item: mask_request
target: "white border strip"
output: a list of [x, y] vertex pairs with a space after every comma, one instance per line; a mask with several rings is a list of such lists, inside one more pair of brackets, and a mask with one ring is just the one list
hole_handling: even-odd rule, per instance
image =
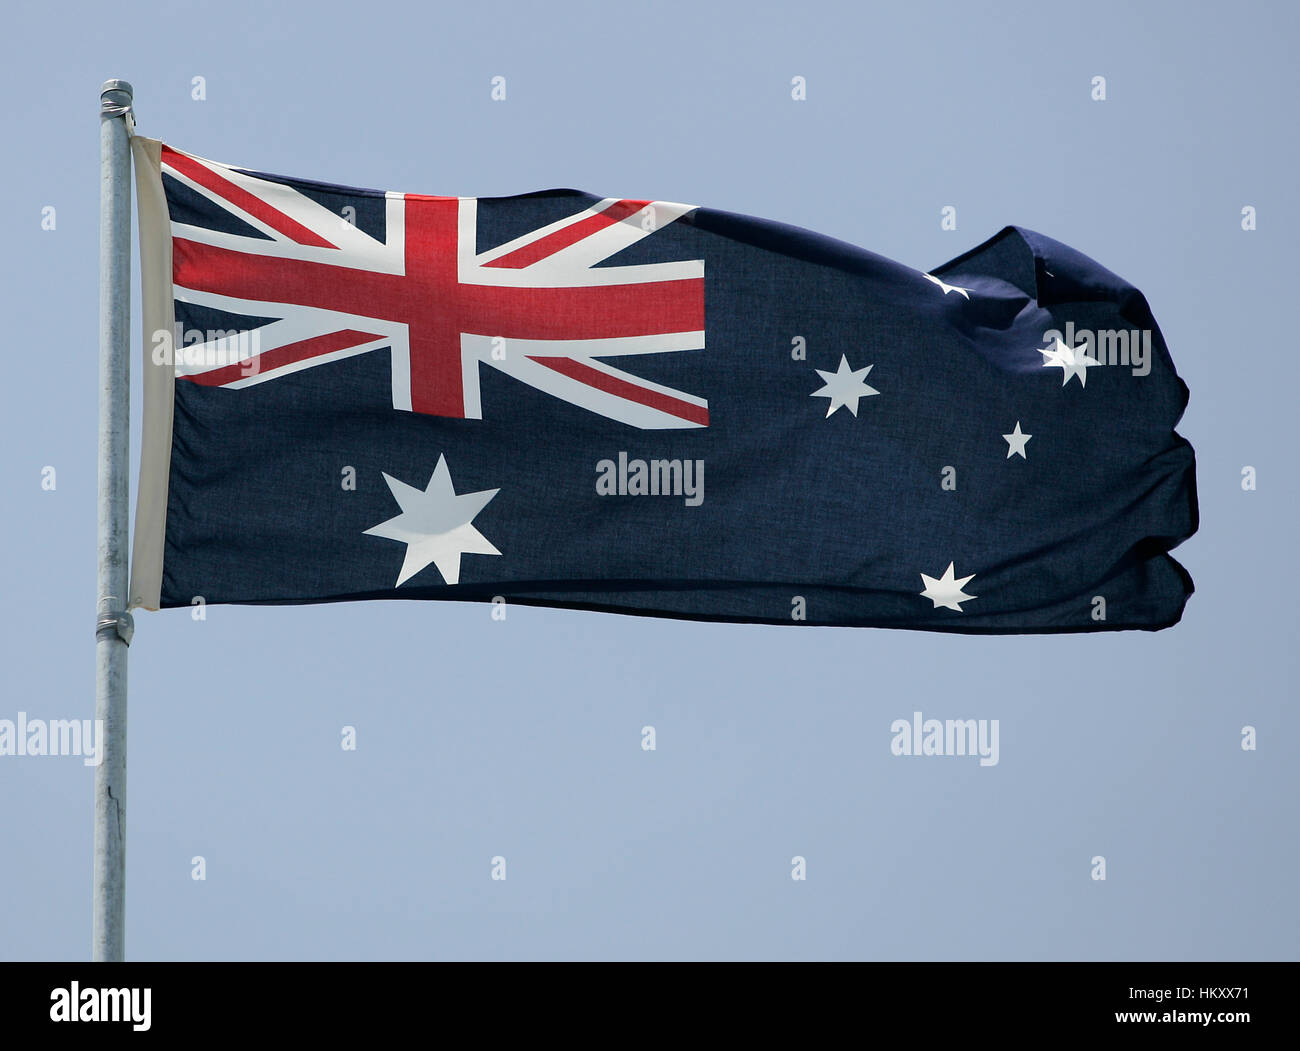
[[160, 605], [173, 426], [175, 368], [169, 360], [156, 365], [152, 357], [152, 332], [174, 332], [173, 267], [170, 222], [161, 180], [161, 142], [136, 136], [132, 139], [139, 223], [142, 312], [143, 425], [140, 468], [133, 545], [128, 608], [158, 609]]

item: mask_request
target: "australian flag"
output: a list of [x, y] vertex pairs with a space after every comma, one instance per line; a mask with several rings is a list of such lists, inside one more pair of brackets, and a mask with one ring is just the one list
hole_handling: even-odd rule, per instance
[[1015, 226], [928, 273], [803, 229], [689, 205], [557, 190], [500, 198], [442, 197], [347, 188], [230, 167], [139, 137], [135, 141], [145, 316], [145, 418], [131, 604], [153, 609], [204, 603], [292, 603], [401, 598], [508, 602], [705, 620], [1009, 633], [1165, 628], [1179, 621], [1193, 582], [1168, 552], [1197, 529], [1194, 451], [1175, 431], [1188, 396], [1142, 293], [1078, 251]]

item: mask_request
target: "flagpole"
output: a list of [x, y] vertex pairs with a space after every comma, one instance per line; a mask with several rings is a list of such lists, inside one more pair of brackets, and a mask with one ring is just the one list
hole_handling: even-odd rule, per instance
[[126, 81], [111, 79], [101, 89], [99, 416], [98, 441], [98, 545], [96, 645], [96, 719], [100, 721], [100, 764], [96, 767], [95, 793], [92, 959], [97, 962], [124, 960], [127, 703], [127, 656], [133, 623], [128, 611], [129, 395], [131, 176], [130, 150], [132, 87]]

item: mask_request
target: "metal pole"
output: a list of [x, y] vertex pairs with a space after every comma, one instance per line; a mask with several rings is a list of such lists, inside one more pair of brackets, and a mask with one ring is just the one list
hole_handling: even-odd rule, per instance
[[95, 773], [95, 802], [92, 957], [97, 962], [124, 960], [127, 703], [127, 655], [133, 624], [126, 608], [128, 586], [130, 256], [131, 204], [130, 114], [133, 94], [129, 83], [117, 79], [106, 81], [101, 91], [99, 418], [98, 445], [98, 593], [96, 632], [96, 719], [101, 721], [101, 761]]

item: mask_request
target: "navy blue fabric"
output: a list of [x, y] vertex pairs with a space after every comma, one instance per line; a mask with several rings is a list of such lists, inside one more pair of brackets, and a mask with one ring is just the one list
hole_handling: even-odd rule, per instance
[[[1165, 627], [1178, 621], [1193, 585], [1167, 552], [1197, 529], [1193, 450], [1175, 431], [1188, 397], [1142, 294], [1089, 258], [1044, 236], [1013, 226], [933, 273], [972, 294], [946, 293], [913, 269], [817, 233], [702, 208], [604, 262], [605, 266], [704, 259], [707, 349], [618, 359], [619, 369], [708, 400], [710, 421], [704, 429], [640, 430], [565, 403], [481, 364], [482, 421], [442, 418], [393, 409], [388, 350], [375, 351], [237, 390], [177, 381], [161, 603], [291, 603], [390, 598], [507, 601], [647, 615], [766, 623], [889, 626], [974, 633], [1060, 632]], [[458, 493], [500, 489], [472, 523], [502, 555], [464, 554], [457, 586], [447, 586], [433, 564], [395, 587], [405, 545], [363, 531], [400, 513], [382, 473], [423, 489], [443, 456]], [[1151, 329], [1153, 358], [1149, 376], [1112, 364], [1088, 369], [1086, 387], [1043, 365], [1044, 332], [1069, 322], [1081, 329]], [[704, 461], [704, 501], [692, 508], [681, 497], [598, 496], [597, 462], [627, 457]], [[479, 202], [480, 252], [586, 207], [598, 199], [571, 189]], [[879, 393], [828, 417], [816, 369], [834, 373], [843, 354]], [[975, 574], [960, 612], [924, 599], [921, 573], [938, 578], [952, 561], [958, 577]], [[1018, 420], [1032, 437], [1023, 461], [1001, 439]], [[303, 183], [313, 196], [339, 208], [353, 191]], [[381, 200], [357, 190], [354, 205], [373, 227]], [[194, 224], [195, 194], [178, 197], [172, 180], [167, 199]], [[807, 360], [792, 360], [792, 338], [806, 340]], [[356, 468], [357, 490], [340, 485], [344, 467]], [[945, 467], [956, 469], [956, 491], [940, 487]], [[1106, 600], [1106, 618], [1094, 619], [1098, 595]], [[211, 228], [231, 222], [212, 207]]]

